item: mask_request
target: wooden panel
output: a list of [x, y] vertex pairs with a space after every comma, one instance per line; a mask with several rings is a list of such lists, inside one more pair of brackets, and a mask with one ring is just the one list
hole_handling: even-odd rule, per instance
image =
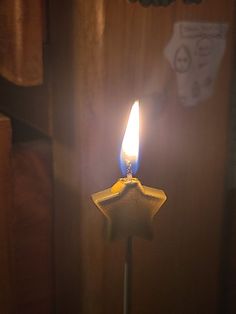
[[231, 189], [235, 189], [236, 187], [236, 93], [235, 89], [236, 83], [236, 74], [235, 76], [236, 71], [234, 67], [234, 74], [232, 87], [231, 96], [231, 100], [230, 129], [230, 146], [229, 167], [229, 175], [228, 173], [229, 179], [229, 185]]
[[[0, 5], [0, 17], [2, 17], [0, 24], [0, 72], [7, 80], [0, 78], [0, 92], [1, 96], [0, 109], [9, 116], [24, 122], [48, 135], [51, 133], [50, 118], [50, 97], [48, 91], [48, 79], [50, 70], [48, 65], [47, 46], [48, 35], [47, 30], [47, 14], [41, 15], [47, 11], [48, 1], [44, 0], [30, 1], [15, 0], [13, 1], [2, 1]], [[14, 47], [16, 38], [13, 36], [20, 36], [18, 32], [22, 32], [20, 39], [20, 47]], [[43, 72], [43, 60], [45, 65], [44, 74], [44, 83], [42, 78]], [[17, 8], [22, 11], [17, 13], [15, 11]], [[16, 16], [14, 14], [20, 14], [20, 18]], [[9, 32], [9, 36], [6, 36], [6, 32]], [[16, 66], [16, 62], [21, 63]], [[17, 19], [14, 24], [14, 18]], [[8, 80], [14, 83], [7, 82]], [[42, 8], [43, 4], [45, 8]]]
[[[128, 4], [125, 0], [109, 1], [93, 1], [71, 0], [66, 2], [53, 0], [51, 10], [51, 20], [53, 83], [53, 128], [55, 168], [55, 253], [56, 267], [57, 313], [110, 313], [117, 314], [122, 312], [122, 282], [123, 242], [109, 244], [104, 239], [104, 220], [90, 201], [90, 194], [110, 186], [120, 176], [117, 161], [121, 142], [130, 105], [135, 98], [144, 98], [142, 109], [142, 137], [141, 150], [142, 160], [138, 175], [146, 185], [163, 188], [168, 196], [168, 201], [155, 221], [155, 238], [153, 243], [135, 239], [134, 248], [133, 313], [139, 314], [148, 313], [217, 313], [219, 302], [220, 241], [222, 224], [225, 166], [227, 135], [227, 122], [232, 33], [230, 28], [227, 38], [227, 48], [215, 87], [214, 94], [209, 100], [194, 108], [185, 108], [178, 103], [175, 76], [163, 54], [163, 50], [170, 38], [174, 21], [189, 20], [233, 23], [233, 0], [221, 1], [207, 0], [200, 6], [186, 6], [180, 1], [167, 8], [143, 8], [136, 4]], [[147, 102], [147, 95], [156, 96], [156, 103]]]
[[50, 116], [50, 105], [48, 89], [47, 83], [40, 86], [28, 87], [27, 88], [23, 87], [16, 86], [10, 83], [3, 79], [0, 79], [0, 92], [1, 96], [0, 107], [1, 111], [5, 113], [9, 116], [27, 124], [42, 132], [46, 135], [50, 135], [51, 131]]
[[222, 295], [223, 299], [222, 306], [222, 313], [227, 313], [232, 314], [236, 312], [236, 254], [235, 250], [236, 242], [236, 214], [235, 210], [236, 206], [236, 190], [231, 189], [227, 193], [227, 208], [226, 206], [227, 211], [225, 215], [224, 238], [224, 244], [222, 248]]
[[50, 143], [44, 140], [35, 140], [31, 142], [14, 144], [12, 151], [13, 196], [14, 198], [14, 206], [11, 212], [12, 221], [10, 225], [13, 256], [12, 262], [14, 269], [14, 282], [15, 300], [18, 314], [47, 314], [52, 313], [53, 304], [52, 263], [52, 201], [51, 150]]
[[10, 160], [11, 138], [11, 129], [10, 122], [8, 118], [0, 114], [0, 201], [0, 267], [0, 313], [4, 314], [8, 314], [12, 313], [13, 307], [13, 303], [11, 285], [11, 278], [10, 273], [11, 269], [10, 256], [10, 242], [8, 226], [9, 211], [11, 210], [12, 190], [11, 181]]
[[4, 0], [0, 2], [0, 74], [17, 85], [26, 86], [38, 85], [42, 83], [43, 77], [43, 29], [42, 6], [42, 0], [33, 1], [27, 0], [10, 0], [12, 1]]

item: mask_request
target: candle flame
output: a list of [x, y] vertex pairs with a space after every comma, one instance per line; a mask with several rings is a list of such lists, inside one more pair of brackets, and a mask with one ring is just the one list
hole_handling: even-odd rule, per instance
[[128, 174], [126, 175], [131, 175], [136, 173], [138, 168], [139, 145], [139, 102], [137, 101], [133, 104], [132, 109], [131, 109], [127, 126], [123, 140], [122, 145], [120, 157], [120, 165], [123, 175]]

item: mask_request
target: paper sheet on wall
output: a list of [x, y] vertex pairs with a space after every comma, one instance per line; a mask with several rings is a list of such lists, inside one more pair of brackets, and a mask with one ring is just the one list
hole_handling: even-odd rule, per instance
[[176, 74], [177, 80], [178, 95], [181, 103], [186, 106], [193, 106], [208, 98], [212, 95], [214, 88], [214, 82], [225, 50], [226, 42], [226, 36], [228, 25], [220, 23], [178, 22], [174, 26], [174, 31], [171, 39], [164, 52], [172, 67]]

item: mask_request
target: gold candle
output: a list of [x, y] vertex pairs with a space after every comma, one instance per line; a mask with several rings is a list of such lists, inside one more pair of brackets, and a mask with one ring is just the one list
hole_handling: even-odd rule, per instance
[[164, 191], [142, 185], [138, 179], [132, 177], [133, 173], [137, 171], [139, 144], [139, 103], [136, 101], [132, 107], [122, 145], [121, 154], [121, 158], [122, 164], [121, 168], [126, 169], [126, 177], [120, 179], [111, 187], [105, 190], [92, 195], [92, 200], [106, 218], [108, 223], [108, 233], [111, 240], [122, 238], [127, 238], [131, 236], [138, 236], [147, 239], [152, 239], [152, 220], [166, 199]]

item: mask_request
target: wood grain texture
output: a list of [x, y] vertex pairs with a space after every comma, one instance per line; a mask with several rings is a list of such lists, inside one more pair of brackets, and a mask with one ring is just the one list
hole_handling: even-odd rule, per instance
[[232, 189], [227, 192], [227, 200], [225, 217], [224, 232], [224, 244], [222, 247], [222, 300], [223, 298], [222, 307], [222, 313], [231, 314], [236, 313], [236, 253], [235, 249], [236, 243], [236, 211], [235, 213], [236, 205], [236, 189]]
[[[47, 12], [48, 0], [26, 1], [17, 0], [9, 1], [4, 0], [0, 4], [0, 16], [2, 19], [0, 23], [0, 72], [7, 80], [0, 78], [0, 92], [1, 96], [0, 107], [1, 111], [5, 113], [12, 118], [19, 120], [39, 130], [45, 134], [50, 136], [51, 132], [51, 113], [49, 89], [49, 72], [50, 72], [47, 54], [48, 29], [47, 20]], [[16, 32], [22, 28], [22, 51], [16, 51], [13, 38]], [[21, 3], [23, 13], [22, 18], [17, 20], [17, 23], [13, 24], [14, 16], [14, 3]], [[20, 64], [19, 69], [15, 66], [17, 54], [17, 59]], [[9, 36], [5, 37], [8, 28]], [[43, 71], [44, 65], [44, 81], [42, 77]], [[41, 86], [33, 86], [31, 85], [40, 85]]]
[[10, 160], [11, 138], [11, 129], [10, 120], [6, 117], [0, 114], [0, 314], [8, 314], [13, 313], [14, 305], [12, 289], [11, 274], [10, 250], [11, 244], [9, 234], [9, 230], [8, 226], [9, 220], [9, 211], [11, 210], [12, 202], [12, 190], [11, 179]]
[[[57, 313], [78, 313], [89, 314], [122, 313], [122, 282], [124, 246], [122, 242], [111, 244], [104, 240], [103, 218], [91, 202], [90, 194], [112, 185], [120, 175], [117, 160], [129, 109], [134, 99], [142, 97], [142, 141], [141, 145], [142, 159], [138, 176], [145, 185], [165, 189], [169, 199], [154, 222], [155, 238], [151, 243], [136, 239], [134, 243], [133, 314], [170, 313], [194, 314], [217, 313], [219, 306], [219, 288], [220, 246], [224, 197], [224, 186], [227, 134], [229, 84], [232, 47], [232, 27], [234, 4], [232, 0], [222, 2], [209, 0], [198, 6], [186, 6], [180, 1], [167, 8], [143, 8], [138, 5], [130, 4], [123, 0], [111, 1], [84, 1], [80, 0], [60, 1], [53, 0], [51, 8], [51, 53], [53, 84], [53, 121], [55, 188], [55, 242]], [[174, 22], [182, 20], [216, 22], [226, 22], [231, 25], [227, 38], [227, 47], [212, 97], [198, 106], [190, 109], [183, 107], [178, 103], [175, 76], [163, 54], [163, 50], [171, 36]], [[154, 94], [157, 100], [154, 104], [147, 100]]]
[[15, 303], [17, 310], [16, 314], [49, 314], [53, 312], [52, 253], [52, 182], [51, 159], [51, 150], [50, 143], [44, 140], [36, 140], [31, 142], [14, 144], [12, 151], [12, 163], [13, 193], [14, 205], [11, 211], [11, 223], [9, 226], [11, 233], [11, 240], [13, 256], [12, 262], [14, 273], [14, 281]]
[[10, 81], [21, 86], [27, 86], [38, 85], [42, 83], [43, 77], [43, 29], [42, 6], [42, 0], [31, 1], [29, 0], [11, 0], [13, 1], [4, 0], [0, 2], [0, 74]]

